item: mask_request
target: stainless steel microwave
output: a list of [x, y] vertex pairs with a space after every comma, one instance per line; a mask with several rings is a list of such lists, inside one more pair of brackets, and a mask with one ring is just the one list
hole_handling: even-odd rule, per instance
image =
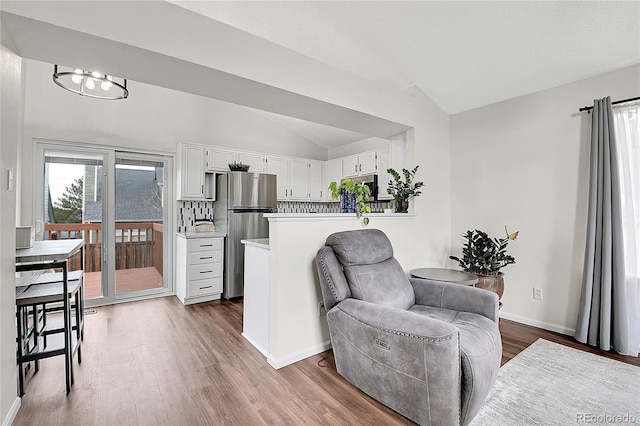
[[[378, 175], [372, 174], [370, 175], [366, 175], [350, 178], [353, 181], [357, 183], [363, 183], [369, 187], [371, 195], [368, 201], [373, 202], [378, 201]], [[345, 180], [343, 179], [341, 182]]]

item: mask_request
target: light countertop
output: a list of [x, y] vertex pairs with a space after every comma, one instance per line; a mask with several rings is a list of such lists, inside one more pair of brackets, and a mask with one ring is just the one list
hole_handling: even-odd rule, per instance
[[262, 238], [260, 239], [245, 239], [241, 240], [241, 243], [252, 246], [269, 250], [270, 249], [269, 242], [269, 238]]
[[[263, 215], [271, 221], [277, 221], [281, 220], [286, 221], [296, 220], [310, 221], [333, 220], [356, 219], [356, 213], [266, 213]], [[412, 213], [392, 213], [388, 214], [384, 213], [370, 213], [366, 215], [370, 220], [385, 219], [403, 219], [414, 218], [417, 216]]]
[[217, 232], [180, 232], [176, 234], [180, 237], [189, 239], [196, 238], [221, 238], [227, 236], [223, 233]]

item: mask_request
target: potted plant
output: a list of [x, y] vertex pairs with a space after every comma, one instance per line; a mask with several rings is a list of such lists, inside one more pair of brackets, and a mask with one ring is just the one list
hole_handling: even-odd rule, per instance
[[[368, 186], [363, 183], [359, 183], [347, 178], [339, 185], [335, 181], [330, 183], [329, 188], [332, 194], [332, 199], [341, 199], [341, 209], [343, 213], [353, 213], [355, 212], [358, 219], [362, 217], [363, 223], [366, 226], [369, 222], [369, 218], [365, 215], [371, 212], [371, 208], [366, 203], [370, 197], [371, 192]], [[359, 204], [359, 208], [355, 207]]]
[[[417, 166], [411, 170], [402, 169], [402, 176], [392, 168], [387, 169], [387, 173], [392, 175], [393, 179], [389, 181], [387, 192], [394, 197], [395, 203], [395, 209], [396, 213], [407, 213], [408, 209], [408, 202], [409, 198], [417, 196], [421, 194], [420, 188], [424, 185], [422, 181], [413, 182], [414, 178], [419, 166]], [[404, 182], [402, 179], [404, 176]]]
[[464, 271], [473, 273], [478, 276], [478, 280], [477, 287], [489, 290], [495, 292], [501, 298], [504, 291], [504, 286], [503, 273], [499, 271], [508, 265], [515, 263], [515, 258], [506, 253], [509, 241], [516, 239], [519, 232], [509, 234], [505, 226], [506, 237], [502, 238], [490, 238], [487, 233], [479, 230], [467, 231], [463, 236], [462, 257], [449, 256], [450, 259], [457, 261], [459, 265]]

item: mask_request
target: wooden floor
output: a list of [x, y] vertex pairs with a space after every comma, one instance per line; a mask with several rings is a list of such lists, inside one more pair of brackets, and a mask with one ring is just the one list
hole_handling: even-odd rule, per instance
[[[218, 301], [184, 307], [175, 296], [99, 307], [97, 313], [86, 316], [82, 365], [74, 364], [76, 379], [70, 395], [65, 397], [63, 357], [54, 357], [41, 362], [40, 372], [27, 378], [26, 391], [14, 425], [213, 425], [224, 424], [245, 425], [278, 424], [400, 425], [412, 423], [354, 388], [335, 371], [331, 350], [278, 370], [271, 368], [263, 356], [240, 335], [242, 326], [242, 302]], [[504, 344], [503, 361], [510, 359], [539, 337], [638, 365], [640, 359], [614, 355], [584, 347], [568, 337], [501, 319], [501, 330]]]
[[[163, 277], [155, 267], [146, 267], [142, 268], [136, 268], [116, 270], [116, 294], [122, 294], [149, 289], [162, 288], [163, 284]], [[102, 296], [101, 279], [101, 272], [84, 272], [85, 300]]]

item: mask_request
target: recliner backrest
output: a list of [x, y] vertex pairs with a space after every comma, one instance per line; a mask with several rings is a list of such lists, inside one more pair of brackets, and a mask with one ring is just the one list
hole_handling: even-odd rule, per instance
[[389, 240], [383, 231], [372, 229], [345, 231], [332, 234], [326, 240], [326, 246], [331, 247], [342, 267], [352, 297], [358, 299], [387, 306], [403, 309], [407, 309], [415, 303], [415, 294], [401, 266], [393, 256], [393, 249]]

